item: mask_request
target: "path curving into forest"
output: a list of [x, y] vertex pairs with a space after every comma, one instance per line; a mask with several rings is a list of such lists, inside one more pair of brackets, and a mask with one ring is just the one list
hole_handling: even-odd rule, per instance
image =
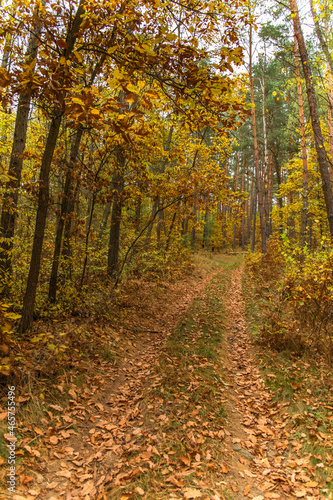
[[151, 324], [145, 323], [145, 331], [130, 338], [120, 364], [103, 364], [103, 375], [92, 378], [90, 386], [81, 390], [70, 388], [71, 399], [66, 409], [51, 404], [52, 426], [43, 428], [38, 442], [24, 447], [28, 457], [21, 469], [21, 484], [12, 500], [136, 500], [140, 498], [148, 500], [224, 500], [251, 499], [255, 500], [301, 498], [316, 500], [321, 498], [309, 457], [302, 455], [300, 443], [290, 440], [289, 432], [292, 420], [288, 410], [289, 403], [274, 401], [274, 395], [266, 386], [260, 371], [258, 353], [248, 331], [242, 289], [243, 268], [239, 257], [224, 256], [219, 258], [220, 268], [184, 288], [181, 297], [158, 315]]

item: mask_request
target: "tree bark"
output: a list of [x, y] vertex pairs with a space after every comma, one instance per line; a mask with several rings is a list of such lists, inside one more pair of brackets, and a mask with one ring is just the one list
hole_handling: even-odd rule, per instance
[[[314, 7], [313, 0], [310, 0], [311, 11], [315, 27], [315, 31], [317, 36], [320, 43], [321, 48], [324, 53], [326, 59], [330, 69], [331, 73], [333, 73], [333, 58], [330, 50], [326, 42], [324, 34], [320, 26], [318, 17], [315, 12]], [[296, 4], [296, 0], [292, 0], [295, 4]], [[295, 7], [291, 7], [292, 11]], [[297, 9], [297, 4], [296, 7]]]
[[29, 328], [33, 319], [34, 306], [35, 302], [38, 280], [41, 262], [41, 258], [48, 207], [49, 199], [49, 174], [54, 151], [56, 144], [60, 127], [62, 116], [60, 115], [52, 119], [50, 128], [44, 152], [40, 171], [38, 205], [33, 244], [27, 285], [23, 303], [22, 315], [20, 327], [20, 331], [23, 333]]
[[65, 183], [61, 207], [61, 212], [56, 234], [50, 280], [49, 285], [49, 292], [48, 296], [51, 303], [56, 303], [57, 283], [62, 241], [65, 221], [69, 214], [70, 200], [72, 193], [72, 177], [75, 164], [79, 151], [80, 144], [83, 133], [83, 129], [81, 127], [76, 134], [71, 146], [70, 159], [65, 178]]
[[[9, 290], [8, 281], [12, 273], [12, 262], [11, 251], [13, 247], [13, 240], [16, 222], [19, 193], [23, 163], [23, 154], [25, 149], [31, 98], [30, 88], [26, 88], [20, 94], [17, 108], [13, 142], [8, 171], [9, 180], [6, 184], [3, 200], [0, 224], [2, 241], [0, 249], [0, 273], [1, 279], [5, 281], [5, 286], [4, 293], [7, 294]], [[41, 24], [39, 18], [39, 12], [37, 7], [35, 24], [32, 29], [25, 57], [25, 64], [28, 65], [36, 58], [38, 50], [38, 39], [41, 32]], [[9, 49], [5, 47], [2, 65], [8, 65]], [[46, 0], [42, 0], [43, 7]]]
[[312, 80], [312, 75], [307, 51], [301, 27], [296, 0], [289, 0], [293, 18], [294, 32], [296, 36], [306, 84], [306, 89], [311, 119], [312, 127], [314, 135], [316, 149], [324, 196], [331, 239], [333, 237], [333, 193], [330, 178], [329, 169], [329, 165], [324, 145], [318, 110], [316, 97]]
[[108, 252], [107, 275], [110, 277], [117, 277], [119, 257], [120, 239], [120, 232], [122, 212], [122, 201], [121, 197], [124, 186], [123, 169], [125, 160], [121, 151], [118, 151], [117, 154], [119, 170], [114, 174], [113, 183], [117, 192], [114, 199], [112, 209], [110, 230]]
[[111, 204], [110, 202], [106, 202], [103, 213], [99, 231], [98, 236], [98, 247], [100, 248], [102, 240], [107, 224], [108, 220], [111, 210]]
[[[266, 253], [266, 237], [265, 233], [264, 212], [263, 197], [260, 174], [259, 161], [259, 151], [257, 138], [256, 119], [255, 113], [254, 90], [253, 86], [252, 63], [252, 25], [250, 25], [249, 58], [249, 78], [251, 101], [252, 106], [251, 109], [252, 125], [252, 129], [254, 145], [255, 169], [256, 191], [256, 197], [258, 201], [258, 207], [260, 222], [261, 244], [262, 249], [262, 253]], [[252, 243], [252, 247], [255, 240], [255, 218], [254, 221], [254, 229]]]
[[294, 53], [296, 69], [296, 73], [297, 87], [299, 111], [300, 129], [301, 141], [302, 163], [303, 170], [302, 171], [302, 206], [301, 229], [301, 243], [302, 247], [305, 246], [307, 235], [308, 202], [308, 167], [306, 146], [305, 127], [305, 123], [303, 99], [300, 68], [297, 40], [296, 36], [294, 34]]
[[[59, 97], [59, 101], [52, 119], [41, 164], [39, 182], [40, 180], [37, 213], [34, 238], [29, 271], [25, 295], [23, 301], [23, 305], [20, 329], [22, 333], [26, 332], [30, 327], [32, 322], [39, 274], [41, 263], [41, 259], [48, 208], [49, 196], [49, 175], [54, 152], [59, 133], [64, 107], [65, 93]], [[64, 57], [67, 59], [73, 50], [81, 26], [86, 0], [80, 0], [80, 2], [73, 23], [66, 39], [67, 47], [64, 51]]]

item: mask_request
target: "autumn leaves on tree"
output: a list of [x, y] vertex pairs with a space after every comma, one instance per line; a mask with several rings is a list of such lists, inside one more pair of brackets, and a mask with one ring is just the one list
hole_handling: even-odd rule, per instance
[[[27, 331], [32, 322], [38, 287], [44, 288], [49, 280], [48, 299], [56, 303], [60, 276], [62, 287], [73, 286], [78, 297], [86, 282], [88, 272], [106, 274], [111, 282], [118, 279], [119, 270], [134, 264], [136, 259], [152, 245], [152, 232], [156, 224], [157, 247], [169, 251], [173, 245], [180, 245], [180, 226], [183, 240], [196, 223], [191, 207], [212, 204], [223, 188], [223, 167], [229, 151], [228, 133], [240, 124], [247, 114], [240, 77], [233, 76], [233, 68], [242, 64], [243, 50], [239, 43], [238, 30], [249, 22], [246, 5], [238, 1], [227, 8], [218, 3], [130, 2], [117, 4], [82, 0], [77, 4], [70, 2], [61, 5], [40, 1], [29, 4], [14, 2], [2, 12], [3, 63], [0, 74], [3, 109], [3, 153], [5, 160], [2, 173], [4, 182], [1, 227], [1, 274], [4, 298], [23, 286], [21, 332]], [[111, 216], [109, 235], [104, 234]]]
[[[259, 247], [265, 254], [268, 240], [285, 232], [295, 243], [315, 248], [323, 234], [333, 235], [333, 204], [331, 178], [333, 148], [331, 27], [330, 10], [326, 4], [311, 5], [317, 48], [324, 55], [323, 63], [312, 68], [313, 55], [306, 45], [296, 3], [290, 0], [289, 9], [273, 6], [276, 21], [262, 24], [257, 31], [254, 8], [248, 2], [236, 1], [226, 5], [216, 2], [139, 1], [118, 3], [87, 1], [54, 4], [43, 0], [29, 3], [12, 1], [1, 13], [2, 65], [0, 75], [2, 105], [1, 122], [2, 193], [0, 266], [3, 300], [21, 313], [20, 331], [29, 330], [34, 314], [47, 316], [53, 307], [72, 313], [82, 302], [94, 300], [90, 290], [108, 286], [110, 298], [121, 279], [146, 273], [162, 272], [189, 265], [189, 250], [212, 249]], [[279, 25], [279, 16], [288, 20]]]

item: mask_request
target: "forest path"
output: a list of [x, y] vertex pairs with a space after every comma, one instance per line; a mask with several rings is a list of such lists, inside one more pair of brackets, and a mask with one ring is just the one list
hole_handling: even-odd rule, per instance
[[149, 500], [185, 500], [195, 498], [203, 500], [321, 498], [309, 460], [301, 455], [297, 441], [289, 445], [288, 428], [291, 418], [287, 411], [288, 404], [274, 402], [272, 393], [265, 387], [247, 331], [241, 288], [242, 270], [240, 256], [222, 256], [221, 269], [215, 270], [195, 284], [184, 288], [182, 297], [155, 317], [154, 326], [146, 324], [143, 333], [129, 338], [126, 351], [118, 365], [103, 364], [103, 376], [98, 374], [84, 390], [70, 389], [71, 399], [66, 410], [54, 404], [50, 411], [59, 415], [41, 438], [38, 446], [25, 446], [31, 460], [26, 461], [20, 486], [13, 500], [90, 500], [94, 499], [133, 500], [141, 498]]

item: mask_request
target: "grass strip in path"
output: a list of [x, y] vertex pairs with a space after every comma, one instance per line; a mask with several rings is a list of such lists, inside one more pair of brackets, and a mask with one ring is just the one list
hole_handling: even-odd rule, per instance
[[224, 377], [225, 369], [224, 329], [225, 313], [225, 295], [232, 270], [239, 266], [241, 260], [239, 256], [223, 257], [221, 272], [214, 277], [200, 297], [196, 298], [167, 341], [151, 374], [142, 405], [142, 420], [137, 432], [143, 436], [138, 449], [127, 457], [129, 475], [119, 475], [108, 493], [108, 498], [125, 500], [129, 499], [144, 498], [148, 500], [177, 499], [190, 499], [195, 498], [217, 500], [230, 497], [225, 482], [225, 475], [229, 470], [224, 461], [224, 438], [228, 432], [225, 428], [227, 414], [225, 405], [228, 400], [226, 396], [227, 384]]

